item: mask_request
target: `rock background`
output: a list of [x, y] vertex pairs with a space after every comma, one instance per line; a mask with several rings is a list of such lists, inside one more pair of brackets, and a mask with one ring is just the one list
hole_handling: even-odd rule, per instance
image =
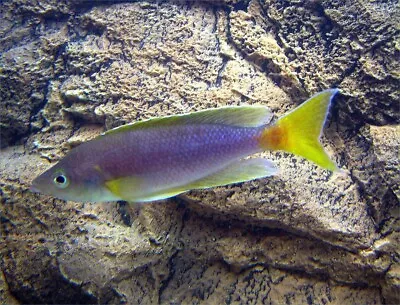
[[[0, 176], [1, 213], [0, 302], [7, 304], [37, 303], [220, 304], [395, 304], [400, 303], [399, 206], [400, 93], [399, 36], [400, 12], [397, 1], [278, 1], [258, 0], [158, 1], [35, 1], [11, 0], [0, 3], [0, 123], [1, 141]], [[186, 194], [166, 201], [133, 206], [125, 203], [89, 204], [65, 202], [29, 193], [28, 189], [33, 178], [65, 155], [70, 148], [110, 128], [135, 120], [226, 105], [265, 104], [278, 116], [318, 91], [330, 87], [341, 88], [323, 139], [326, 148], [347, 175], [335, 176], [299, 158], [283, 153], [263, 154], [279, 164], [282, 173], [276, 177]]]

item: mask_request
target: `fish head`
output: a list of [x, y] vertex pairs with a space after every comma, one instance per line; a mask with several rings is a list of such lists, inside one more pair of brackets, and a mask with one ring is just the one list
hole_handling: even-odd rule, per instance
[[107, 201], [108, 190], [104, 186], [104, 181], [99, 172], [95, 170], [95, 168], [90, 169], [79, 166], [70, 158], [65, 158], [33, 180], [32, 185], [30, 189], [32, 192], [50, 195], [59, 199], [84, 202]]

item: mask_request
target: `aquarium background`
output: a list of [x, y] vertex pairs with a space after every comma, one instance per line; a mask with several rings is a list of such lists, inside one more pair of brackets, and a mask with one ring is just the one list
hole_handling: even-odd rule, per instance
[[[0, 3], [0, 233], [0, 304], [38, 303], [77, 304], [398, 304], [400, 300], [399, 230], [400, 72], [400, 11], [398, 1], [344, 1], [215, 0], [201, 1], [50, 1], [5, 0]], [[280, 176], [183, 194], [175, 198], [149, 204], [130, 205], [124, 202], [94, 204], [69, 202], [31, 193], [29, 189], [32, 179], [65, 155], [70, 149], [108, 129], [138, 120], [228, 105], [265, 104], [278, 117], [321, 89], [339, 88], [322, 140], [325, 148], [346, 174], [332, 174], [302, 159], [286, 153], [263, 153], [280, 166]]]

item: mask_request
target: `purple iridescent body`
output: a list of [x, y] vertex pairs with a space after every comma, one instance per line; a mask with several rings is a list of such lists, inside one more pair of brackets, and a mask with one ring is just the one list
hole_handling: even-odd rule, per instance
[[90, 178], [86, 183], [99, 183], [120, 178], [134, 176], [141, 181], [139, 193], [146, 192], [150, 187], [154, 191], [158, 191], [202, 178], [225, 167], [230, 163], [248, 155], [261, 151], [257, 139], [263, 128], [242, 127], [206, 124], [208, 125], [189, 125], [142, 129], [112, 134], [106, 137], [101, 137], [78, 147], [60, 163], [65, 162], [76, 169], [76, 176], [83, 177], [89, 174]]

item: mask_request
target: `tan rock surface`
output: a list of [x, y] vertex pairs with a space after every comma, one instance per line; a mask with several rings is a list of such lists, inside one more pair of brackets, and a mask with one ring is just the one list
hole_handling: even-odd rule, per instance
[[[1, 147], [0, 168], [0, 208], [1, 252], [0, 303], [81, 303], [176, 304], [392, 304], [400, 302], [399, 237], [399, 68], [398, 63], [399, 9], [395, 2], [339, 1], [302, 2], [229, 0], [196, 2], [179, 1], [122, 3], [115, 4], [93, 1], [10, 1], [0, 4], [0, 83]], [[332, 175], [301, 159], [285, 153], [263, 153], [279, 165], [281, 172], [276, 177], [202, 191], [191, 192], [166, 201], [134, 206], [124, 203], [85, 204], [62, 201], [30, 193], [28, 189], [33, 178], [63, 156], [69, 149], [109, 128], [140, 119], [227, 105], [265, 104], [278, 116], [319, 90], [338, 86], [342, 93], [337, 99], [322, 142], [347, 175]]]

